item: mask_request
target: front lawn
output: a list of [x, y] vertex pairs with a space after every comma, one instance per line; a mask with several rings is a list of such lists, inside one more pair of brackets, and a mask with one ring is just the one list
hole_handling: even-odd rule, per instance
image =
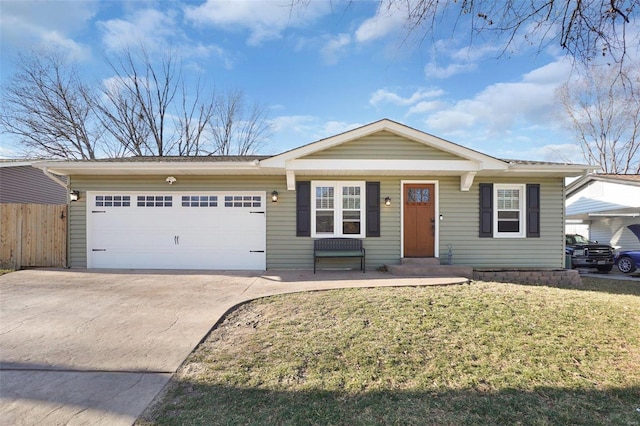
[[467, 286], [353, 289], [275, 296], [247, 303], [228, 315], [182, 366], [162, 399], [139, 420], [137, 424], [271, 425], [359, 425], [396, 424], [401, 425], [592, 424], [640, 425], [640, 282], [607, 283], [585, 279], [585, 285], [578, 289], [477, 282]]

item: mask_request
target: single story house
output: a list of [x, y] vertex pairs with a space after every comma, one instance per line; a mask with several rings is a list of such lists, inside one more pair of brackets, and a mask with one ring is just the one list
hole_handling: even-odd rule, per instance
[[629, 225], [640, 224], [640, 175], [622, 174], [589, 174], [570, 183], [566, 190], [566, 212], [568, 233], [584, 233], [588, 239], [608, 244], [619, 250], [640, 250], [640, 243], [634, 234], [627, 228]]
[[400, 263], [403, 258], [440, 258], [442, 262], [484, 268], [562, 268], [564, 264], [564, 179], [594, 171], [595, 166], [498, 159], [387, 119], [382, 120], [273, 156], [127, 158], [91, 161], [45, 161], [37, 165], [45, 171], [68, 176], [70, 190], [78, 194], [78, 200], [70, 203], [69, 226], [70, 266], [84, 268], [225, 269], [232, 270], [313, 269], [313, 240], [332, 236], [362, 239], [368, 270]]

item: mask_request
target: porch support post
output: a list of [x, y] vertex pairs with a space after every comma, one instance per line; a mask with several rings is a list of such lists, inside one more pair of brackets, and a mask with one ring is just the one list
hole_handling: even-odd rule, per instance
[[295, 172], [292, 170], [287, 170], [286, 173], [287, 189], [295, 191], [296, 187], [296, 183]]

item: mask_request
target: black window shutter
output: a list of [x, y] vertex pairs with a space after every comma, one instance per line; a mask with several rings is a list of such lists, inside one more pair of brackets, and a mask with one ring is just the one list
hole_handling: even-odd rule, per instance
[[380, 182], [366, 182], [366, 237], [380, 237]]
[[480, 208], [479, 212], [480, 216], [480, 222], [479, 237], [484, 238], [493, 237], [493, 184], [489, 183], [479, 183], [479, 191], [480, 197], [479, 202]]
[[302, 236], [311, 237], [311, 181], [300, 181], [296, 183], [296, 236]]
[[526, 184], [527, 209], [526, 213], [527, 221], [526, 225], [527, 227], [527, 232], [526, 236], [534, 238], [540, 237], [540, 184]]

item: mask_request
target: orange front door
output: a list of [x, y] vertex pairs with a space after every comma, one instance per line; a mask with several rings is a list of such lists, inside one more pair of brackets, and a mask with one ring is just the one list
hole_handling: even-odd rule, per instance
[[404, 257], [434, 257], [435, 224], [435, 215], [434, 184], [405, 184], [403, 189], [404, 193]]

